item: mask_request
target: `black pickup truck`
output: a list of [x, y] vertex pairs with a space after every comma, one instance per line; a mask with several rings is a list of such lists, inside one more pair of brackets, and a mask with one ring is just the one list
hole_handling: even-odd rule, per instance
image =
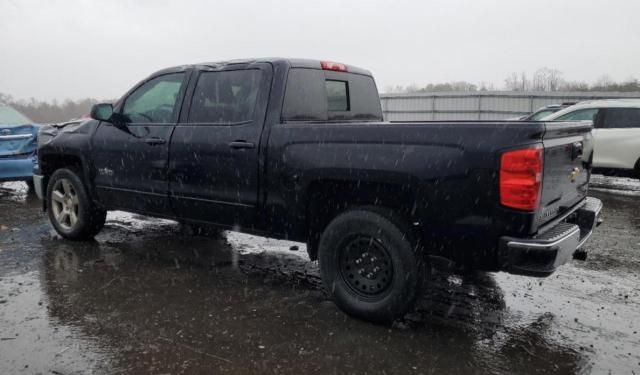
[[116, 103], [94, 105], [90, 120], [63, 125], [50, 125], [41, 129], [34, 183], [55, 230], [64, 238], [75, 240], [91, 238], [103, 227], [107, 210], [121, 210], [306, 243], [310, 259], [319, 261], [322, 277], [329, 292], [344, 311], [367, 320], [389, 321], [409, 311], [423, 282], [422, 277], [431, 259], [445, 258], [469, 270], [503, 271], [530, 276], [548, 276], [571, 258], [593, 232], [602, 206], [599, 200], [587, 197], [590, 168], [590, 122], [384, 122], [376, 86], [369, 71], [339, 63], [297, 59], [253, 59], [180, 66], [159, 71], [135, 86]]

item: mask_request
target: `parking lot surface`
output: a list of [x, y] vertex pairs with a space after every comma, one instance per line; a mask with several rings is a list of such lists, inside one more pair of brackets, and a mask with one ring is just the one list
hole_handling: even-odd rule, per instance
[[120, 373], [143, 374], [258, 373], [326, 374], [330, 373], [415, 374], [447, 373], [548, 374], [593, 373], [640, 374], [640, 182], [597, 177], [592, 195], [604, 200], [603, 222], [587, 245], [589, 256], [585, 262], [573, 261], [548, 278], [540, 279], [497, 273], [462, 275], [441, 269], [435, 269], [415, 311], [390, 326], [376, 325], [347, 317], [327, 297], [322, 288], [316, 263], [309, 262], [303, 245], [232, 233], [205, 237], [193, 236], [174, 222], [118, 212], [109, 213], [107, 225], [92, 243], [63, 241], [53, 233], [36, 197], [21, 183], [0, 184], [0, 374], [49, 374]]

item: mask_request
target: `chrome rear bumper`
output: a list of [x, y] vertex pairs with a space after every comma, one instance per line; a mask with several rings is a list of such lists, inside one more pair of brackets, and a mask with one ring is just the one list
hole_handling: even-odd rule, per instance
[[502, 237], [500, 241], [500, 259], [501, 269], [507, 272], [515, 274], [544, 277], [553, 273], [556, 269], [570, 260], [576, 250], [582, 247], [592, 234], [595, 227], [601, 223], [600, 214], [603, 206], [601, 201], [596, 198], [588, 197], [582, 205], [564, 221], [559, 223], [542, 234], [531, 238], [524, 238]]

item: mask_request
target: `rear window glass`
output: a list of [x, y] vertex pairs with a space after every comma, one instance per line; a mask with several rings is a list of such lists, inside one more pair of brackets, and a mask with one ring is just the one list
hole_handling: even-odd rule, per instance
[[574, 121], [591, 120], [591, 121], [595, 120], [595, 116], [599, 109], [593, 109], [588, 109], [578, 110], [568, 113], [557, 118], [555, 121]]
[[351, 74], [349, 77], [351, 102], [350, 115], [351, 118], [357, 120], [373, 120], [382, 121], [382, 112], [380, 100], [376, 86], [372, 77], [363, 75]]
[[294, 68], [289, 71], [282, 113], [283, 121], [338, 121], [343, 120], [382, 121], [381, 107], [376, 86], [372, 77], [358, 74], [327, 71], [316, 69]]
[[327, 92], [324, 83], [325, 77], [323, 71], [311, 69], [291, 69], [288, 75], [283, 110], [283, 120], [296, 121], [316, 121], [327, 120]]
[[222, 124], [247, 122], [253, 120], [256, 102], [260, 85], [261, 72], [257, 70], [236, 70], [238, 71], [204, 72], [200, 74], [195, 89], [188, 118], [188, 123], [218, 123]]
[[529, 117], [528, 120], [539, 120], [551, 114], [556, 112], [558, 110], [551, 109], [547, 109], [549, 110], [541, 110], [537, 112], [536, 112]]
[[640, 109], [636, 108], [611, 108], [606, 110], [603, 123], [603, 127], [608, 128], [640, 128]]
[[328, 111], [349, 111], [348, 83], [346, 81], [326, 80], [325, 85], [327, 93], [328, 107]]

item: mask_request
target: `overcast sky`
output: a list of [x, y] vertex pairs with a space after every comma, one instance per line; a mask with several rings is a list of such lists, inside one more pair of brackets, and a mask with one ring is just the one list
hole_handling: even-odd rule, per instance
[[0, 0], [0, 92], [19, 98], [56, 99], [92, 97], [99, 98], [117, 98], [138, 81], [154, 71], [171, 65], [238, 58], [273, 56], [327, 59], [364, 67], [374, 72], [380, 91], [390, 86], [465, 80], [477, 83], [485, 81], [501, 87], [510, 71], [525, 71], [530, 74], [540, 67], [558, 68], [566, 79], [592, 82], [605, 73], [617, 80], [640, 76], [640, 0], [536, 0], [348, 1], [333, 0], [311, 1], [296, 0], [276, 1], [258, 0], [218, 1], [112, 0], [106, 1]]

